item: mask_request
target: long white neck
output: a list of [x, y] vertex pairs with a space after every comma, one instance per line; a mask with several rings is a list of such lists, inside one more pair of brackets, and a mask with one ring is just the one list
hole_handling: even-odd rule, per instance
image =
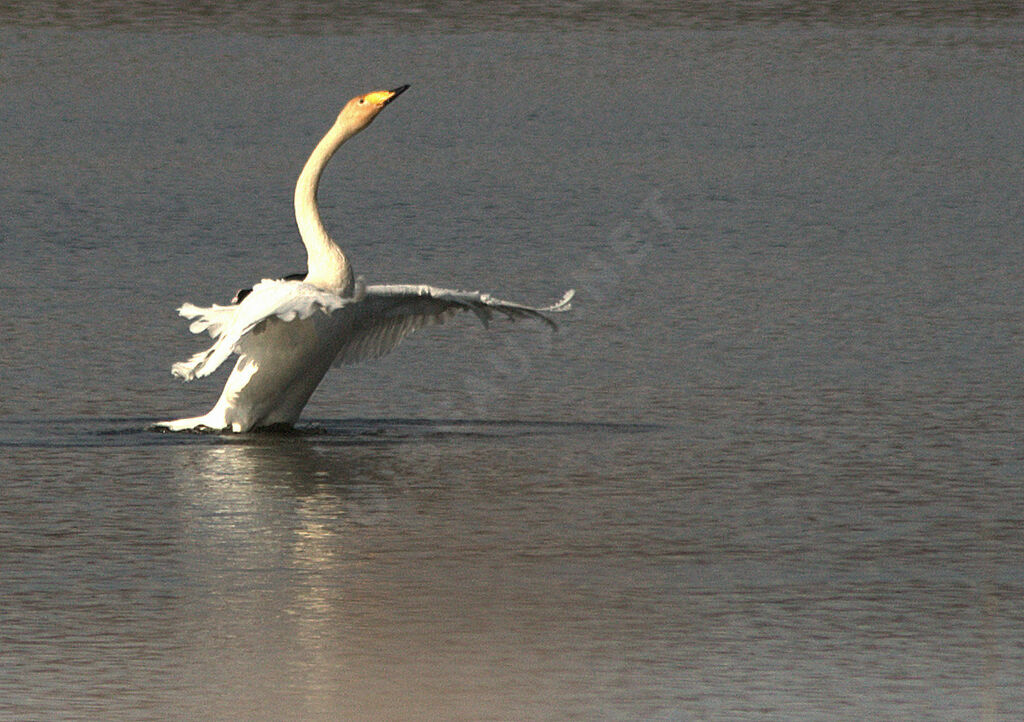
[[294, 209], [299, 232], [307, 251], [307, 275], [305, 280], [323, 289], [346, 295], [350, 295], [353, 285], [353, 272], [343, 252], [327, 233], [321, 220], [316, 199], [319, 182], [324, 168], [340, 145], [361, 130], [363, 126], [345, 122], [344, 117], [340, 117], [314, 149], [301, 172], [296, 185], [294, 197]]

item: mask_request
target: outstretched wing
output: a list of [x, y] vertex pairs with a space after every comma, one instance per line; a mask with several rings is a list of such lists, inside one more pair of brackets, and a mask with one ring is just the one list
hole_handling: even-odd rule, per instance
[[365, 288], [365, 294], [358, 303], [347, 307], [344, 312], [352, 314], [351, 325], [346, 327], [346, 336], [334, 361], [334, 365], [353, 363], [383, 356], [398, 346], [402, 339], [421, 328], [442, 323], [459, 311], [472, 311], [486, 326], [496, 312], [513, 320], [531, 318], [540, 320], [557, 329], [556, 323], [544, 314], [569, 311], [574, 291], [570, 290], [555, 304], [545, 307], [534, 307], [501, 300], [484, 293], [444, 289], [423, 285], [372, 285]]
[[362, 288], [357, 288], [357, 295], [349, 299], [325, 292], [315, 286], [298, 281], [264, 279], [240, 303], [228, 306], [215, 305], [203, 308], [187, 303], [178, 308], [179, 315], [193, 320], [189, 328], [192, 333], [207, 332], [215, 341], [212, 346], [191, 356], [187, 361], [176, 363], [172, 366], [172, 373], [187, 380], [207, 376], [218, 368], [232, 353], [236, 352], [243, 337], [258, 330], [261, 325], [272, 319], [287, 321], [307, 318], [319, 311], [330, 313], [358, 300]]

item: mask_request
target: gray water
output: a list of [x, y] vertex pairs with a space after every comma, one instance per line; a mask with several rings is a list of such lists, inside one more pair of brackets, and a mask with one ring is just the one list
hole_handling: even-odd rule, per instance
[[[987, 12], [938, 3], [894, 3], [872, 13], [736, 2], [674, 12], [669, 5], [606, 4], [586, 14], [566, 5], [373, 6], [343, 18], [317, 2], [180, 16], [103, 2], [76, 10], [0, 12], [0, 258], [0, 717], [12, 719], [896, 719], [1016, 719], [1024, 715], [1022, 308], [1024, 301], [1024, 26], [1011, 4]], [[320, 190], [325, 221], [369, 282], [434, 282], [542, 304], [574, 286], [578, 300], [557, 334], [526, 323], [481, 329], [471, 317], [418, 334], [385, 360], [330, 373], [292, 435], [172, 435], [147, 430], [152, 421], [207, 411], [224, 376], [182, 385], [168, 368], [202, 346], [173, 311], [182, 301], [221, 302], [262, 276], [300, 271], [305, 258], [291, 219], [290, 192], [305, 156], [349, 96], [403, 83], [413, 86], [334, 159]]]

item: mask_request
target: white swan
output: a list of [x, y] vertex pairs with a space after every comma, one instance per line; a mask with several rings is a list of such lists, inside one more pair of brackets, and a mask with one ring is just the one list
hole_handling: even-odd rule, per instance
[[297, 181], [294, 199], [296, 221], [307, 252], [307, 273], [303, 279], [263, 280], [250, 291], [240, 293], [236, 304], [203, 308], [186, 303], [178, 309], [181, 316], [192, 320], [191, 333], [209, 332], [214, 345], [171, 367], [173, 375], [189, 380], [209, 375], [234, 353], [239, 357], [215, 406], [203, 416], [160, 422], [157, 427], [173, 431], [204, 429], [244, 432], [259, 427], [294, 424], [315, 389], [331, 366], [379, 357], [393, 350], [405, 336], [420, 328], [440, 323], [459, 310], [471, 310], [486, 324], [495, 311], [512, 319], [530, 317], [555, 325], [544, 313], [570, 310], [571, 289], [554, 305], [538, 308], [502, 301], [482, 293], [451, 290], [421, 285], [365, 285], [355, 277], [345, 255], [326, 233], [316, 203], [317, 186], [325, 166], [341, 144], [367, 126], [386, 105], [408, 88], [408, 84], [392, 90], [371, 92], [349, 100], [307, 161]]

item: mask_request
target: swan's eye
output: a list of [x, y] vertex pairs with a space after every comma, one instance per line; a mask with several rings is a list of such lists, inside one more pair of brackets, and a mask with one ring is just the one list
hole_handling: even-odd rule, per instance
[[364, 104], [365, 102], [365, 98], [360, 98], [359, 102], [360, 104]]

